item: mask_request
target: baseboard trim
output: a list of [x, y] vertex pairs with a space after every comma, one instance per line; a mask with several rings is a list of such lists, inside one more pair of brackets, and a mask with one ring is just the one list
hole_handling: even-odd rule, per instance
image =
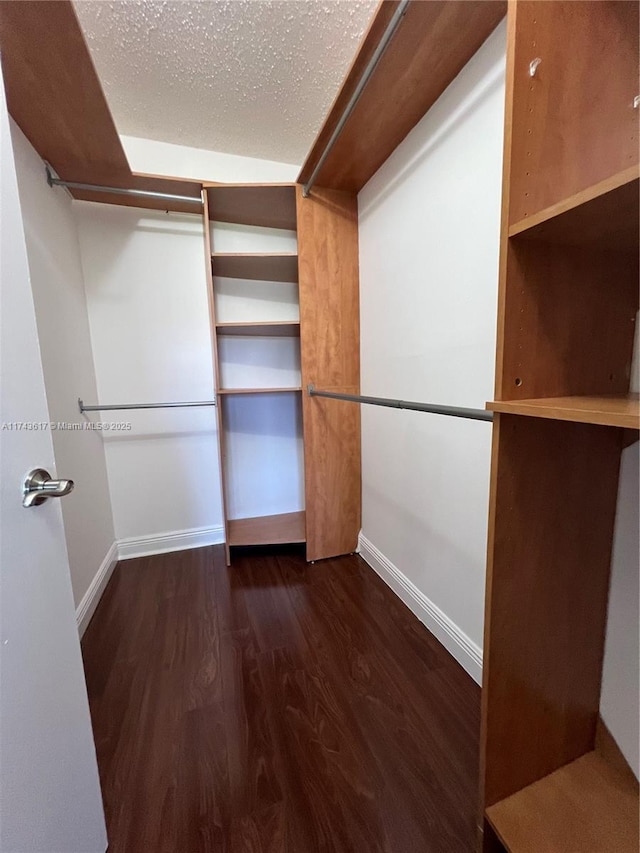
[[118, 545], [115, 541], [110, 547], [86, 592], [76, 610], [76, 619], [80, 637], [82, 637], [90, 621], [116, 565], [118, 560]]
[[147, 556], [220, 544], [224, 542], [224, 528], [220, 526], [215, 526], [167, 532], [143, 537], [131, 537], [118, 540], [118, 560], [125, 560], [143, 556]]
[[477, 683], [481, 685], [482, 675], [482, 650], [442, 611], [425, 595], [378, 549], [361, 532], [358, 541], [358, 552], [367, 563], [401, 599], [421, 622], [425, 625]]

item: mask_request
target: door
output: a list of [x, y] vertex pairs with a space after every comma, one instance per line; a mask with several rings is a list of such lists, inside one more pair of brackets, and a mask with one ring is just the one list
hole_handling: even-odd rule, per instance
[[[21, 486], [28, 471], [40, 466], [55, 474], [52, 440], [48, 429], [32, 427], [49, 421], [13, 156], [4, 89], [0, 75], [0, 566], [0, 853], [104, 853], [107, 843], [97, 770], [59, 499], [52, 499], [28, 509], [22, 506]], [[74, 472], [57, 472], [71, 478]]]

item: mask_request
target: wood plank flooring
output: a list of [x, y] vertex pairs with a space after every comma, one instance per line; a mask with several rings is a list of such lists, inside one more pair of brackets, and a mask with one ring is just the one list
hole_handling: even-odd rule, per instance
[[459, 853], [474, 851], [478, 778], [479, 688], [359, 556], [345, 557], [308, 565], [297, 547], [234, 554], [233, 566], [226, 568], [222, 545], [119, 563], [82, 643], [110, 843], [109, 853]]

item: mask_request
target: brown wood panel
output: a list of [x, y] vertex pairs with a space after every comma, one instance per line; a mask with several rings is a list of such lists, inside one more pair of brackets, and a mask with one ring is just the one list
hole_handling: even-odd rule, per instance
[[637, 251], [640, 223], [639, 169], [636, 165], [616, 175], [514, 224], [509, 229], [509, 235], [553, 244], [597, 247], [608, 249], [628, 249]]
[[294, 853], [410, 853], [468, 853], [473, 846], [480, 689], [407, 608], [359, 557], [347, 557], [308, 566], [300, 547], [234, 553], [234, 567], [226, 568], [222, 545], [126, 561], [118, 565], [84, 637], [83, 654], [111, 853]]
[[73, 190], [72, 195], [77, 199], [199, 214], [202, 210], [200, 182], [152, 175], [132, 174], [71, 2], [64, 0], [0, 2], [0, 45], [9, 112], [41, 157], [48, 161], [63, 180], [132, 189], [141, 189], [194, 197], [194, 204]]
[[639, 809], [638, 784], [633, 774], [623, 774], [615, 764], [608, 763], [600, 753], [593, 751], [488, 809], [487, 815], [508, 850], [514, 853], [558, 853], [562, 851], [593, 851], [599, 853], [637, 853], [640, 846], [638, 819]]
[[247, 323], [243, 322], [223, 323], [218, 323], [216, 327], [219, 336], [253, 336], [298, 337], [300, 334], [300, 322], [278, 321], [272, 321], [270, 322], [257, 322]]
[[[514, 78], [513, 151], [509, 222], [515, 223], [573, 195], [638, 163], [638, 110], [633, 110], [633, 98], [638, 92], [638, 3], [624, 1], [557, 0], [542, 3], [529, 0], [519, 0], [517, 6]], [[533, 79], [529, 74], [529, 64], [535, 57], [542, 60]]]
[[494, 450], [487, 612], [484, 659], [484, 765], [485, 805], [490, 806], [593, 749], [598, 711], [610, 564], [621, 443], [618, 431], [587, 424], [575, 424], [498, 414], [498, 440]]
[[[317, 178], [318, 186], [358, 192], [429, 109], [495, 28], [506, 12], [506, 3], [495, 0], [436, 0], [428, 2], [415, 1], [410, 3], [403, 19]], [[382, 2], [342, 87], [300, 173], [299, 182], [306, 182], [317, 162], [389, 21], [397, 4], [393, 2]]]
[[246, 253], [214, 253], [212, 257], [213, 274], [218, 277], [225, 277], [266, 281], [290, 282], [294, 283], [298, 281], [298, 258], [296, 253], [274, 253], [268, 254]]
[[0, 44], [9, 111], [39, 154], [49, 162], [65, 180], [111, 185], [130, 174], [128, 163], [71, 2], [64, 0], [50, 0], [46, 2], [0, 2]]
[[302, 388], [290, 387], [285, 387], [273, 388], [268, 387], [264, 388], [247, 388], [225, 389], [218, 389], [218, 394], [227, 395], [251, 394], [262, 393], [282, 393], [301, 392]]
[[[304, 199], [300, 187], [297, 194], [302, 388], [314, 383], [319, 388], [338, 390], [347, 393], [359, 393], [359, 299], [357, 201], [354, 196], [336, 191], [317, 189], [311, 198]], [[358, 406], [310, 397], [303, 392], [303, 421], [305, 452], [305, 485], [307, 520], [307, 559], [314, 560], [355, 550], [360, 527], [361, 503], [360, 415]]]
[[636, 430], [640, 429], [640, 395], [632, 393], [628, 395], [591, 397], [561, 397], [525, 400], [492, 402], [487, 404], [487, 409], [492, 411], [559, 420], [613, 426]]
[[[305, 457], [305, 498], [307, 510], [307, 558], [312, 561], [341, 554], [352, 553], [356, 550], [361, 523], [361, 501], [360, 408], [355, 404], [320, 398], [312, 398], [303, 390], [303, 414]], [[329, 390], [349, 394], [359, 394], [358, 386], [338, 386]]]
[[502, 314], [498, 332], [502, 358], [498, 365], [496, 396], [500, 400], [515, 400], [548, 397], [626, 394], [628, 390], [638, 299], [638, 252], [610, 252], [584, 247], [545, 245], [512, 237], [508, 247], [506, 276], [508, 281], [502, 291]]
[[236, 546], [275, 545], [279, 544], [300, 543], [305, 542], [305, 511], [240, 519], [230, 519], [228, 523], [229, 527], [229, 546]]
[[290, 230], [296, 231], [296, 215], [295, 184], [276, 184], [258, 185], [226, 184], [212, 186], [206, 185], [212, 220], [217, 221]]

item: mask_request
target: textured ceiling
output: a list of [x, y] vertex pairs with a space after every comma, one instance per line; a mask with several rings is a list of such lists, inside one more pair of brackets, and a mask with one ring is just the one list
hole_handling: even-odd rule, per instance
[[158, 0], [127, 0], [123, 2], [75, 0], [75, 6], [119, 133], [195, 147], [293, 163], [302, 163], [352, 61], [361, 38], [377, 5], [376, 0], [184, 0], [175, 3]]

